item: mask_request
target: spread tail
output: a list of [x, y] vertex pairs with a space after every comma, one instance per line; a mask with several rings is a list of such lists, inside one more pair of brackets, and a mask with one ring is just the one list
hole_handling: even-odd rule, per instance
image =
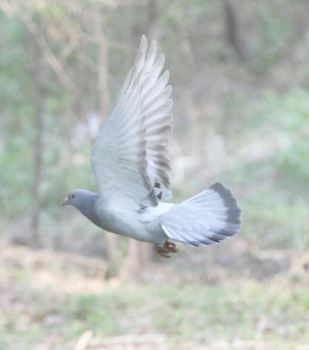
[[240, 225], [240, 215], [241, 211], [237, 205], [236, 201], [231, 192], [220, 183], [216, 183], [206, 190], [183, 202], [175, 205], [161, 217], [161, 226], [169, 238], [174, 241], [197, 246], [202, 245], [208, 245], [219, 242], [228, 237], [232, 236], [239, 231]]

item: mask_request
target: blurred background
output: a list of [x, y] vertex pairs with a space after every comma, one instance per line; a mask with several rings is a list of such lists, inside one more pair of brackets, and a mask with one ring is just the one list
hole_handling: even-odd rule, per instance
[[[67, 0], [1, 0], [0, 5], [0, 168], [0, 348], [4, 350], [174, 349], [309, 349], [309, 277], [309, 209], [309, 3], [305, 0], [216, 1], [204, 0]], [[122, 82], [134, 59], [142, 33], [158, 41], [160, 50], [164, 53], [174, 89], [174, 135], [172, 143], [174, 201], [181, 201], [220, 180], [232, 190], [242, 209], [243, 226], [240, 234], [218, 246], [201, 248], [180, 247], [182, 252], [170, 259], [157, 257], [150, 246], [104, 233], [72, 209], [59, 206], [67, 192], [74, 187], [95, 189], [89, 154], [92, 142], [114, 102]]]

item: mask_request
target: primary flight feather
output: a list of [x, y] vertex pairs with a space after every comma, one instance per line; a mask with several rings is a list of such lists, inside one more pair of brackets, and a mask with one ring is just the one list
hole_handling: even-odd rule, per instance
[[179, 204], [163, 203], [160, 200], [171, 196], [169, 175], [171, 170], [169, 152], [169, 142], [172, 125], [172, 88], [169, 84], [169, 72], [163, 70], [164, 62], [164, 54], [158, 55], [156, 41], [149, 46], [147, 40], [143, 35], [135, 62], [124, 82], [115, 105], [98, 136], [91, 152], [92, 166], [96, 179], [98, 194], [85, 190], [78, 189], [71, 192], [64, 201], [64, 205], [71, 204], [98, 226], [106, 230], [142, 241], [147, 241], [155, 244], [159, 253], [165, 256], [178, 250], [172, 241], [195, 245], [207, 245], [218, 242], [238, 232], [240, 225], [240, 211], [230, 191], [220, 184], [216, 184], [192, 198]]

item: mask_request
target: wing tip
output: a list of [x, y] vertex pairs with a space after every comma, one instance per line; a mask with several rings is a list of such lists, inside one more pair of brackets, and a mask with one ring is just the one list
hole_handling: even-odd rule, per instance
[[148, 41], [148, 40], [145, 34], [142, 34], [140, 39], [140, 43], [143, 44], [147, 43]]
[[139, 51], [139, 55], [137, 56], [141, 55], [145, 55], [147, 51], [148, 47], [148, 40], [146, 36], [146, 35], [143, 34], [141, 37], [140, 42]]

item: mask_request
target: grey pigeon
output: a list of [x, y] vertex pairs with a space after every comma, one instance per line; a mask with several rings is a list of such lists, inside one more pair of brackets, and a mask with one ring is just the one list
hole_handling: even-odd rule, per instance
[[177, 251], [176, 242], [197, 246], [217, 243], [239, 231], [240, 225], [240, 210], [231, 192], [218, 182], [194, 197], [177, 204], [160, 201], [171, 196], [169, 174], [171, 169], [168, 150], [172, 126], [172, 88], [169, 84], [169, 71], [162, 72], [164, 61], [164, 54], [158, 54], [156, 41], [149, 46], [147, 40], [143, 35], [135, 62], [122, 86], [117, 102], [107, 119], [94, 144], [91, 154], [92, 165], [98, 190], [98, 194], [82, 189], [74, 189], [64, 200], [63, 205], [73, 205], [92, 222], [105, 230], [141, 241], [152, 242], [162, 256], [166, 256]]

